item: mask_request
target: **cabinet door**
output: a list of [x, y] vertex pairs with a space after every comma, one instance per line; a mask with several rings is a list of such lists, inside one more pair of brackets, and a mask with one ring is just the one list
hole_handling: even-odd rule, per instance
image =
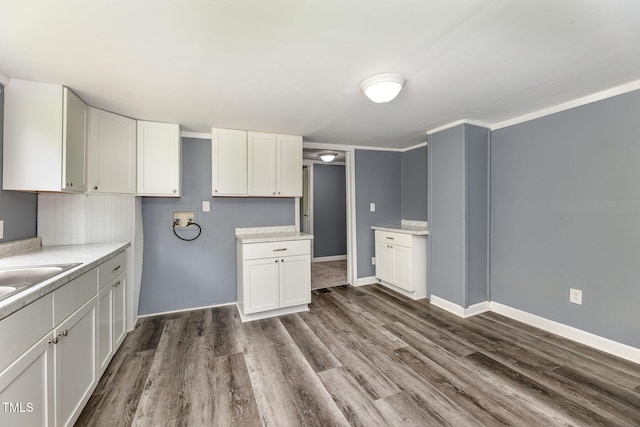
[[144, 196], [160, 196], [179, 197], [181, 193], [181, 151], [180, 128], [178, 124], [172, 124], [138, 121], [137, 126], [137, 194]]
[[55, 347], [55, 388], [56, 426], [62, 426], [73, 425], [90, 396], [96, 382], [97, 366], [96, 341], [97, 321], [97, 305], [95, 297], [87, 303], [63, 322], [54, 331], [59, 340]]
[[375, 241], [376, 273], [376, 277], [381, 280], [388, 282], [393, 282], [393, 259], [392, 246], [384, 242]]
[[213, 196], [247, 196], [247, 133], [243, 131], [220, 129], [212, 128], [212, 188]]
[[302, 136], [277, 135], [277, 195], [284, 197], [302, 197]]
[[125, 315], [126, 299], [126, 280], [124, 274], [114, 282], [113, 287], [113, 326], [114, 348], [114, 353], [118, 348], [123, 341], [126, 335], [126, 319]]
[[90, 108], [90, 131], [88, 151], [89, 156], [88, 169], [88, 192], [136, 194], [136, 121], [132, 119], [94, 108]]
[[244, 261], [243, 270], [244, 285], [243, 302], [244, 312], [247, 314], [276, 309], [279, 308], [279, 259], [273, 258], [267, 259], [250, 260]]
[[86, 160], [88, 117], [88, 107], [83, 101], [67, 88], [63, 88], [63, 129], [62, 142], [63, 156], [62, 189], [66, 191], [83, 192], [86, 190], [86, 173], [85, 164]]
[[276, 164], [277, 152], [276, 135], [264, 133], [248, 132], [248, 196], [276, 196]]
[[391, 283], [408, 291], [412, 291], [414, 290], [412, 278], [412, 252], [411, 248], [397, 245], [393, 245], [393, 278]]
[[114, 352], [113, 308], [113, 288], [111, 284], [102, 290], [98, 297], [98, 349], [97, 347], [99, 374], [102, 374], [107, 367]]
[[311, 270], [310, 255], [305, 255], [301, 256], [281, 257], [279, 270], [280, 276], [280, 307], [297, 306], [295, 305], [307, 304], [311, 302], [311, 281], [310, 272]]
[[0, 401], [2, 405], [0, 409], [0, 424], [7, 426], [54, 426], [54, 381], [53, 344], [48, 342], [53, 336], [49, 334], [43, 338], [26, 352], [10, 366], [0, 374]]

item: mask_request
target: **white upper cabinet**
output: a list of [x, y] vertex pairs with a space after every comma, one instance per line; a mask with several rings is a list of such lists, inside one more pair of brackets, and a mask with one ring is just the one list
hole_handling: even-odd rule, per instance
[[298, 136], [280, 135], [266, 133], [248, 132], [248, 196], [278, 197], [302, 197], [302, 137]]
[[180, 197], [181, 193], [181, 149], [180, 126], [176, 124], [171, 124], [143, 121], [137, 121], [137, 193], [142, 196]]
[[136, 194], [136, 121], [129, 118], [95, 108], [90, 108], [90, 117], [88, 155], [88, 193], [105, 193]]
[[252, 196], [276, 196], [276, 168], [277, 150], [276, 135], [267, 133], [248, 132], [248, 193]]
[[302, 159], [303, 155], [302, 142], [302, 136], [277, 135], [277, 195], [283, 197], [302, 197]]
[[59, 85], [12, 79], [5, 89], [3, 168], [3, 189], [23, 191], [80, 192], [86, 190], [86, 176], [85, 163], [87, 142], [88, 106], [67, 88]]
[[247, 196], [247, 132], [243, 131], [212, 128], [212, 196]]

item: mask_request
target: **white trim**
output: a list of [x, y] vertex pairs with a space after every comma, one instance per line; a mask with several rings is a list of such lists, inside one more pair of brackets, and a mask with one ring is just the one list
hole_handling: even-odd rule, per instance
[[302, 312], [309, 311], [308, 305], [306, 304], [299, 305], [261, 312], [248, 314], [244, 314], [239, 307], [237, 308], [241, 321], [244, 322], [269, 318], [279, 316]]
[[490, 311], [491, 307], [490, 302], [486, 301], [472, 305], [467, 308], [464, 308], [460, 306], [442, 298], [432, 295], [430, 299], [431, 304], [435, 306], [443, 309], [462, 318], [466, 318], [485, 312]]
[[347, 163], [339, 161], [325, 162], [321, 160], [303, 159], [303, 165], [321, 164], [322, 165], [344, 165]]
[[140, 315], [138, 315], [138, 318], [142, 318], [151, 317], [170, 314], [188, 312], [198, 310], [228, 306], [235, 305], [238, 303], [234, 302], [230, 302], [228, 303], [224, 303], [198, 307], [181, 309], [155, 313]]
[[494, 124], [490, 127], [492, 131], [539, 118], [559, 112], [585, 105], [636, 90], [640, 89], [640, 79], [632, 82], [608, 89], [602, 91], [553, 106], [523, 115]]
[[425, 132], [428, 136], [429, 135], [451, 128], [463, 124], [468, 124], [487, 128], [491, 129], [491, 125], [484, 122], [474, 120], [462, 119], [434, 128], [429, 130]]
[[301, 232], [300, 215], [300, 203], [301, 197], [295, 197], [294, 200], [294, 225], [297, 232]]
[[363, 150], [384, 151], [401, 152], [405, 149], [403, 148], [387, 147], [361, 146], [334, 144], [310, 142], [303, 141], [303, 148], [323, 149], [343, 151], [354, 150], [356, 149]]
[[430, 303], [435, 306], [445, 310], [460, 317], [464, 317], [464, 309], [460, 306], [444, 299], [436, 296], [432, 295], [430, 299]]
[[426, 141], [403, 149], [401, 150], [403, 153], [409, 151], [426, 146], [428, 145], [428, 141]]
[[352, 285], [356, 287], [374, 284], [379, 284], [379, 283], [378, 279], [374, 276], [369, 276], [371, 277], [366, 277], [357, 279], [355, 280], [355, 284]]
[[558, 322], [551, 320], [517, 309], [495, 302], [490, 302], [491, 311], [519, 321], [546, 331], [600, 350], [636, 363], [640, 363], [640, 349], [605, 338]]
[[355, 180], [355, 159], [354, 150], [352, 149], [345, 152], [345, 166], [346, 182], [347, 186], [346, 190], [347, 204], [347, 279], [348, 283], [353, 284], [357, 282], [357, 241], [356, 218]]
[[2, 73], [0, 73], [0, 84], [1, 84], [6, 87], [10, 82], [10, 77]]
[[490, 301], [484, 301], [479, 303], [470, 306], [465, 309], [464, 310], [464, 318], [469, 317], [477, 315], [486, 312], [491, 311]]
[[200, 139], [212, 139], [212, 135], [211, 133], [197, 132], [181, 131], [181, 137]]
[[340, 261], [348, 259], [346, 254], [344, 255], [331, 256], [317, 257], [312, 258], [312, 262], [323, 262]]

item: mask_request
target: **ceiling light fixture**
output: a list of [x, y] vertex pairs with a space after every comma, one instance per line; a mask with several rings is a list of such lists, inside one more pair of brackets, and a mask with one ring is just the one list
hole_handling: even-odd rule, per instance
[[402, 88], [405, 82], [404, 76], [396, 73], [385, 73], [372, 76], [364, 80], [361, 84], [361, 89], [370, 100], [376, 103], [387, 103], [394, 99], [398, 94]]
[[329, 163], [331, 162], [337, 157], [338, 153], [332, 152], [324, 152], [319, 155], [319, 156], [323, 162]]

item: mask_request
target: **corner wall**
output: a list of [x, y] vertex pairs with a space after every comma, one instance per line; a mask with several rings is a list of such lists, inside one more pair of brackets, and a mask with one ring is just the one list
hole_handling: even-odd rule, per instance
[[[640, 299], [640, 142], [640, 91], [636, 91], [494, 131], [491, 145], [491, 300], [634, 347], [640, 348], [639, 318], [637, 304]], [[569, 287], [583, 290], [583, 305], [576, 305], [569, 302]]]
[[[142, 212], [144, 228], [144, 256], [139, 313], [142, 315], [228, 303], [236, 301], [236, 255], [235, 228], [287, 225], [295, 224], [295, 207], [293, 198], [212, 198], [211, 177], [211, 140], [183, 138], [182, 155], [183, 193], [181, 198], [166, 198], [144, 197], [142, 201]], [[177, 210], [196, 211], [196, 221], [202, 228], [202, 234], [198, 239], [191, 242], [182, 241], [173, 234], [171, 223], [171, 213]], [[202, 203], [205, 199], [211, 201], [211, 212], [202, 212]], [[183, 232], [184, 237], [191, 237], [190, 232]]]

